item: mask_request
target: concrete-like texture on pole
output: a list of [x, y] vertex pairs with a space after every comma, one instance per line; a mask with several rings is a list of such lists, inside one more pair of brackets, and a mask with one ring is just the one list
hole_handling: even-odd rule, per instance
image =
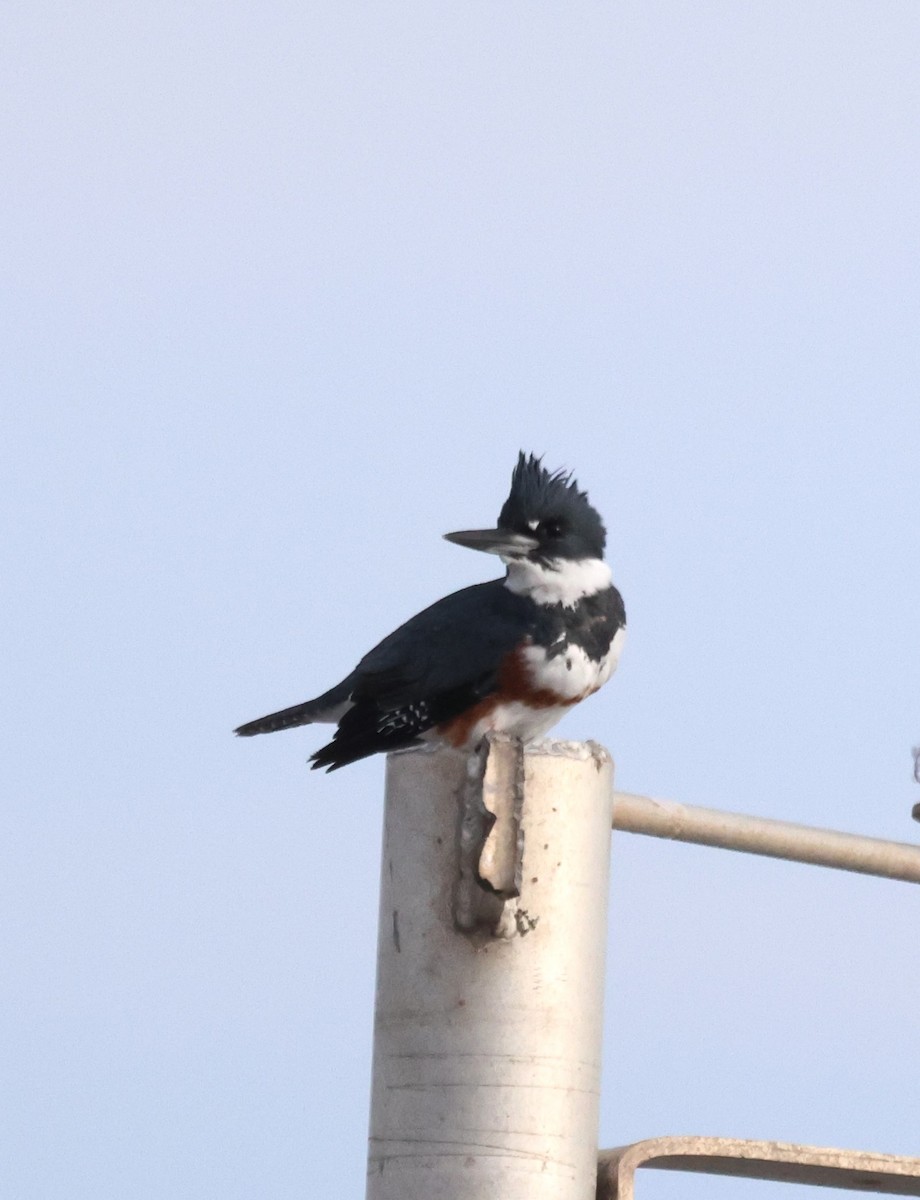
[[[368, 1189], [371, 1200], [589, 1200], [594, 1196], [597, 1167], [597, 1128], [613, 768], [609, 756], [599, 746], [550, 741], [524, 750], [521, 770], [490, 770], [453, 751], [407, 753], [389, 759], [384, 833]], [[457, 928], [457, 897], [461, 879], [461, 837], [472, 781], [484, 777], [488, 810], [504, 807], [494, 789], [523, 787], [504, 804], [514, 836], [503, 838], [498, 857], [521, 851], [508, 900], [484, 893], [488, 903], [513, 915], [496, 923], [498, 934]], [[508, 865], [494, 867], [508, 880]]]

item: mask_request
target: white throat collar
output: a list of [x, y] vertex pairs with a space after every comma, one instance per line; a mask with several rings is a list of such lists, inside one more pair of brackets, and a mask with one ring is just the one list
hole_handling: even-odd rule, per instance
[[538, 604], [546, 606], [562, 605], [566, 607], [573, 607], [582, 599], [611, 587], [612, 579], [610, 569], [604, 560], [594, 558], [577, 560], [557, 559], [547, 566], [527, 559], [509, 560], [505, 586], [514, 593], [528, 596]]

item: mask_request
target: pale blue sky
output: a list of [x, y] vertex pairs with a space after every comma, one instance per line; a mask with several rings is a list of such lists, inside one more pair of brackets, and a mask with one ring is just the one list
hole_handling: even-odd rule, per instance
[[[5, 630], [0, 861], [0, 1192], [17, 1200], [254, 1200], [363, 1195], [382, 778], [377, 759], [324, 778], [305, 769], [315, 731], [235, 742], [233, 725], [327, 688], [384, 632], [446, 591], [490, 576], [495, 564], [440, 541], [444, 531], [493, 521], [519, 447], [573, 469], [608, 522], [610, 559], [626, 602], [631, 632], [618, 677], [559, 728], [610, 747], [623, 789], [913, 841], [910, 745], [920, 740], [920, 272], [920, 7], [910, 1], [380, 3], [28, 3], [0, 13], [2, 198], [3, 608]], [[621, 836], [615, 838], [602, 1137], [606, 1145], [666, 1133], [721, 1133], [920, 1154], [920, 893], [912, 887]], [[640, 1184], [647, 1198], [748, 1195], [744, 1186], [649, 1174]]]

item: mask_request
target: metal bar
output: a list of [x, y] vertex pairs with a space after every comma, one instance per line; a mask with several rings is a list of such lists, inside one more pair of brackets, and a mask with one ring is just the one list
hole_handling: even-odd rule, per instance
[[618, 830], [761, 855], [920, 884], [920, 846], [883, 840], [764, 818], [691, 806], [617, 791], [614, 796], [613, 827]]
[[625, 1147], [600, 1152], [597, 1200], [634, 1200], [634, 1173], [640, 1167], [644, 1167], [820, 1186], [870, 1193], [920, 1197], [920, 1158], [780, 1143], [709, 1137], [684, 1137], [646, 1139]]
[[[510, 769], [490, 744], [484, 768], [466, 755], [446, 750], [393, 755], [388, 759], [381, 890], [368, 1179], [368, 1200], [588, 1200], [596, 1185], [604, 962], [613, 787], [611, 758], [600, 747], [559, 742], [512, 750], [523, 757], [519, 769]], [[481, 857], [468, 851], [476, 827], [491, 837], [488, 820], [473, 820], [477, 801], [509, 827]], [[505, 899], [486, 888], [482, 902], [467, 893], [485, 874], [502, 882]]]

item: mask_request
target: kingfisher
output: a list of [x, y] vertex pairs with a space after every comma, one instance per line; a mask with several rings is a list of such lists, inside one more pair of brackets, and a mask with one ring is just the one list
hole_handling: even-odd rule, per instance
[[625, 608], [604, 558], [606, 532], [602, 519], [568, 471], [547, 471], [540, 458], [521, 452], [512, 474], [510, 493], [500, 511], [496, 528], [458, 531], [444, 535], [451, 543], [499, 556], [506, 568], [504, 577], [467, 587], [442, 598], [407, 621], [367, 653], [348, 676], [318, 697], [241, 725], [234, 733], [245, 737], [315, 723], [337, 724], [332, 740], [311, 756], [312, 769], [334, 770], [371, 755], [434, 742], [472, 751], [489, 732], [505, 733], [526, 743], [542, 737], [570, 708], [603, 687], [616, 668], [625, 635]]

